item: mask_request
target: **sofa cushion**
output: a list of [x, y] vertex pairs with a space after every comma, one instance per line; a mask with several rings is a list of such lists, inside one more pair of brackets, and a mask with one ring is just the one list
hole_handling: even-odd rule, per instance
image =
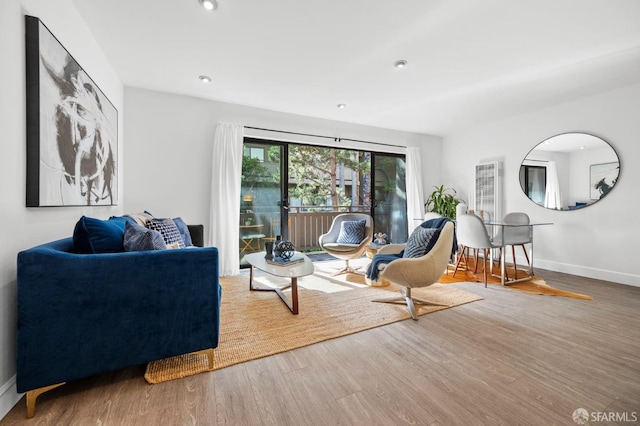
[[190, 232], [187, 225], [182, 219], [181, 217], [178, 217], [173, 219], [174, 222], [179, 231], [180, 234], [183, 240], [185, 246], [188, 247], [193, 246], [192, 238], [191, 237]]
[[418, 226], [412, 233], [407, 241], [403, 256], [405, 258], [414, 258], [423, 256], [429, 252], [434, 245], [437, 239], [437, 234], [439, 234], [439, 230], [432, 228], [425, 228]]
[[175, 243], [178, 243], [179, 248], [184, 248], [185, 244], [181, 235], [175, 223], [172, 219], [158, 219], [154, 218], [147, 221], [145, 225], [147, 228], [158, 231], [161, 233], [165, 243], [167, 246], [171, 246]]
[[120, 252], [124, 251], [123, 243], [125, 224], [130, 220], [124, 217], [112, 217], [108, 220], [104, 220], [82, 216], [74, 228], [73, 241], [74, 252], [81, 254], [110, 253]]
[[341, 222], [339, 234], [336, 242], [342, 244], [360, 244], [363, 240], [365, 235], [366, 221], [364, 220], [360, 220], [358, 221], [345, 221]]
[[165, 249], [166, 245], [161, 233], [157, 231], [149, 229], [136, 223], [130, 222], [125, 224], [125, 229], [123, 243], [125, 251], [134, 251], [157, 250]]

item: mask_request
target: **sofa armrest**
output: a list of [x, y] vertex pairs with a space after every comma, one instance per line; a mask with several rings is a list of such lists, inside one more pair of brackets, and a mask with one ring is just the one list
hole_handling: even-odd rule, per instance
[[74, 254], [54, 249], [57, 241], [50, 246], [44, 245], [18, 253], [18, 340], [17, 385], [19, 392], [68, 381], [176, 355], [216, 347], [219, 334], [219, 315], [221, 291], [218, 279], [218, 250], [214, 247], [101, 254]]
[[204, 226], [201, 224], [197, 225], [187, 225], [189, 230], [193, 245], [199, 247], [204, 247]]

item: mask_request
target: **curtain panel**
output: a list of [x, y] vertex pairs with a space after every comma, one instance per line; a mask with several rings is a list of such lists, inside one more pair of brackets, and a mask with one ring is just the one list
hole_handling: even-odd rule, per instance
[[209, 244], [219, 248], [219, 265], [220, 277], [239, 274], [239, 229], [241, 182], [243, 143], [244, 130], [242, 125], [227, 123], [217, 123], [213, 144], [209, 238]]
[[408, 234], [409, 236], [417, 224], [415, 219], [422, 219], [424, 215], [424, 194], [422, 178], [422, 169], [420, 148], [416, 147], [408, 147], [406, 154], [406, 182], [407, 204], [407, 214]]

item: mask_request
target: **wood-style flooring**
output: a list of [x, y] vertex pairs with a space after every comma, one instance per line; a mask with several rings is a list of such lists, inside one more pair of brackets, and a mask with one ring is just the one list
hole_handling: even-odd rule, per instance
[[580, 407], [592, 412], [617, 412], [619, 424], [635, 415], [640, 424], [640, 288], [541, 270], [536, 273], [554, 287], [594, 296], [592, 301], [560, 297], [530, 295], [492, 285], [486, 289], [480, 284], [465, 283], [452, 285], [483, 296], [484, 300], [423, 316], [417, 322], [408, 320], [212, 372], [156, 385], [148, 385], [143, 378], [144, 365], [67, 384], [39, 397], [34, 419], [26, 419], [24, 399], [0, 421], [0, 425], [478, 425], [575, 425], [571, 414]]

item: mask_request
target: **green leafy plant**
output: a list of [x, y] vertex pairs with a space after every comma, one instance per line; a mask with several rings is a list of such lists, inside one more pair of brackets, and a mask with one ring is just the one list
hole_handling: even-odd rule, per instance
[[429, 195], [425, 203], [427, 210], [437, 213], [448, 218], [455, 219], [457, 205], [461, 202], [456, 198], [457, 192], [452, 188], [444, 188], [444, 184], [440, 186], [434, 186], [435, 190]]

